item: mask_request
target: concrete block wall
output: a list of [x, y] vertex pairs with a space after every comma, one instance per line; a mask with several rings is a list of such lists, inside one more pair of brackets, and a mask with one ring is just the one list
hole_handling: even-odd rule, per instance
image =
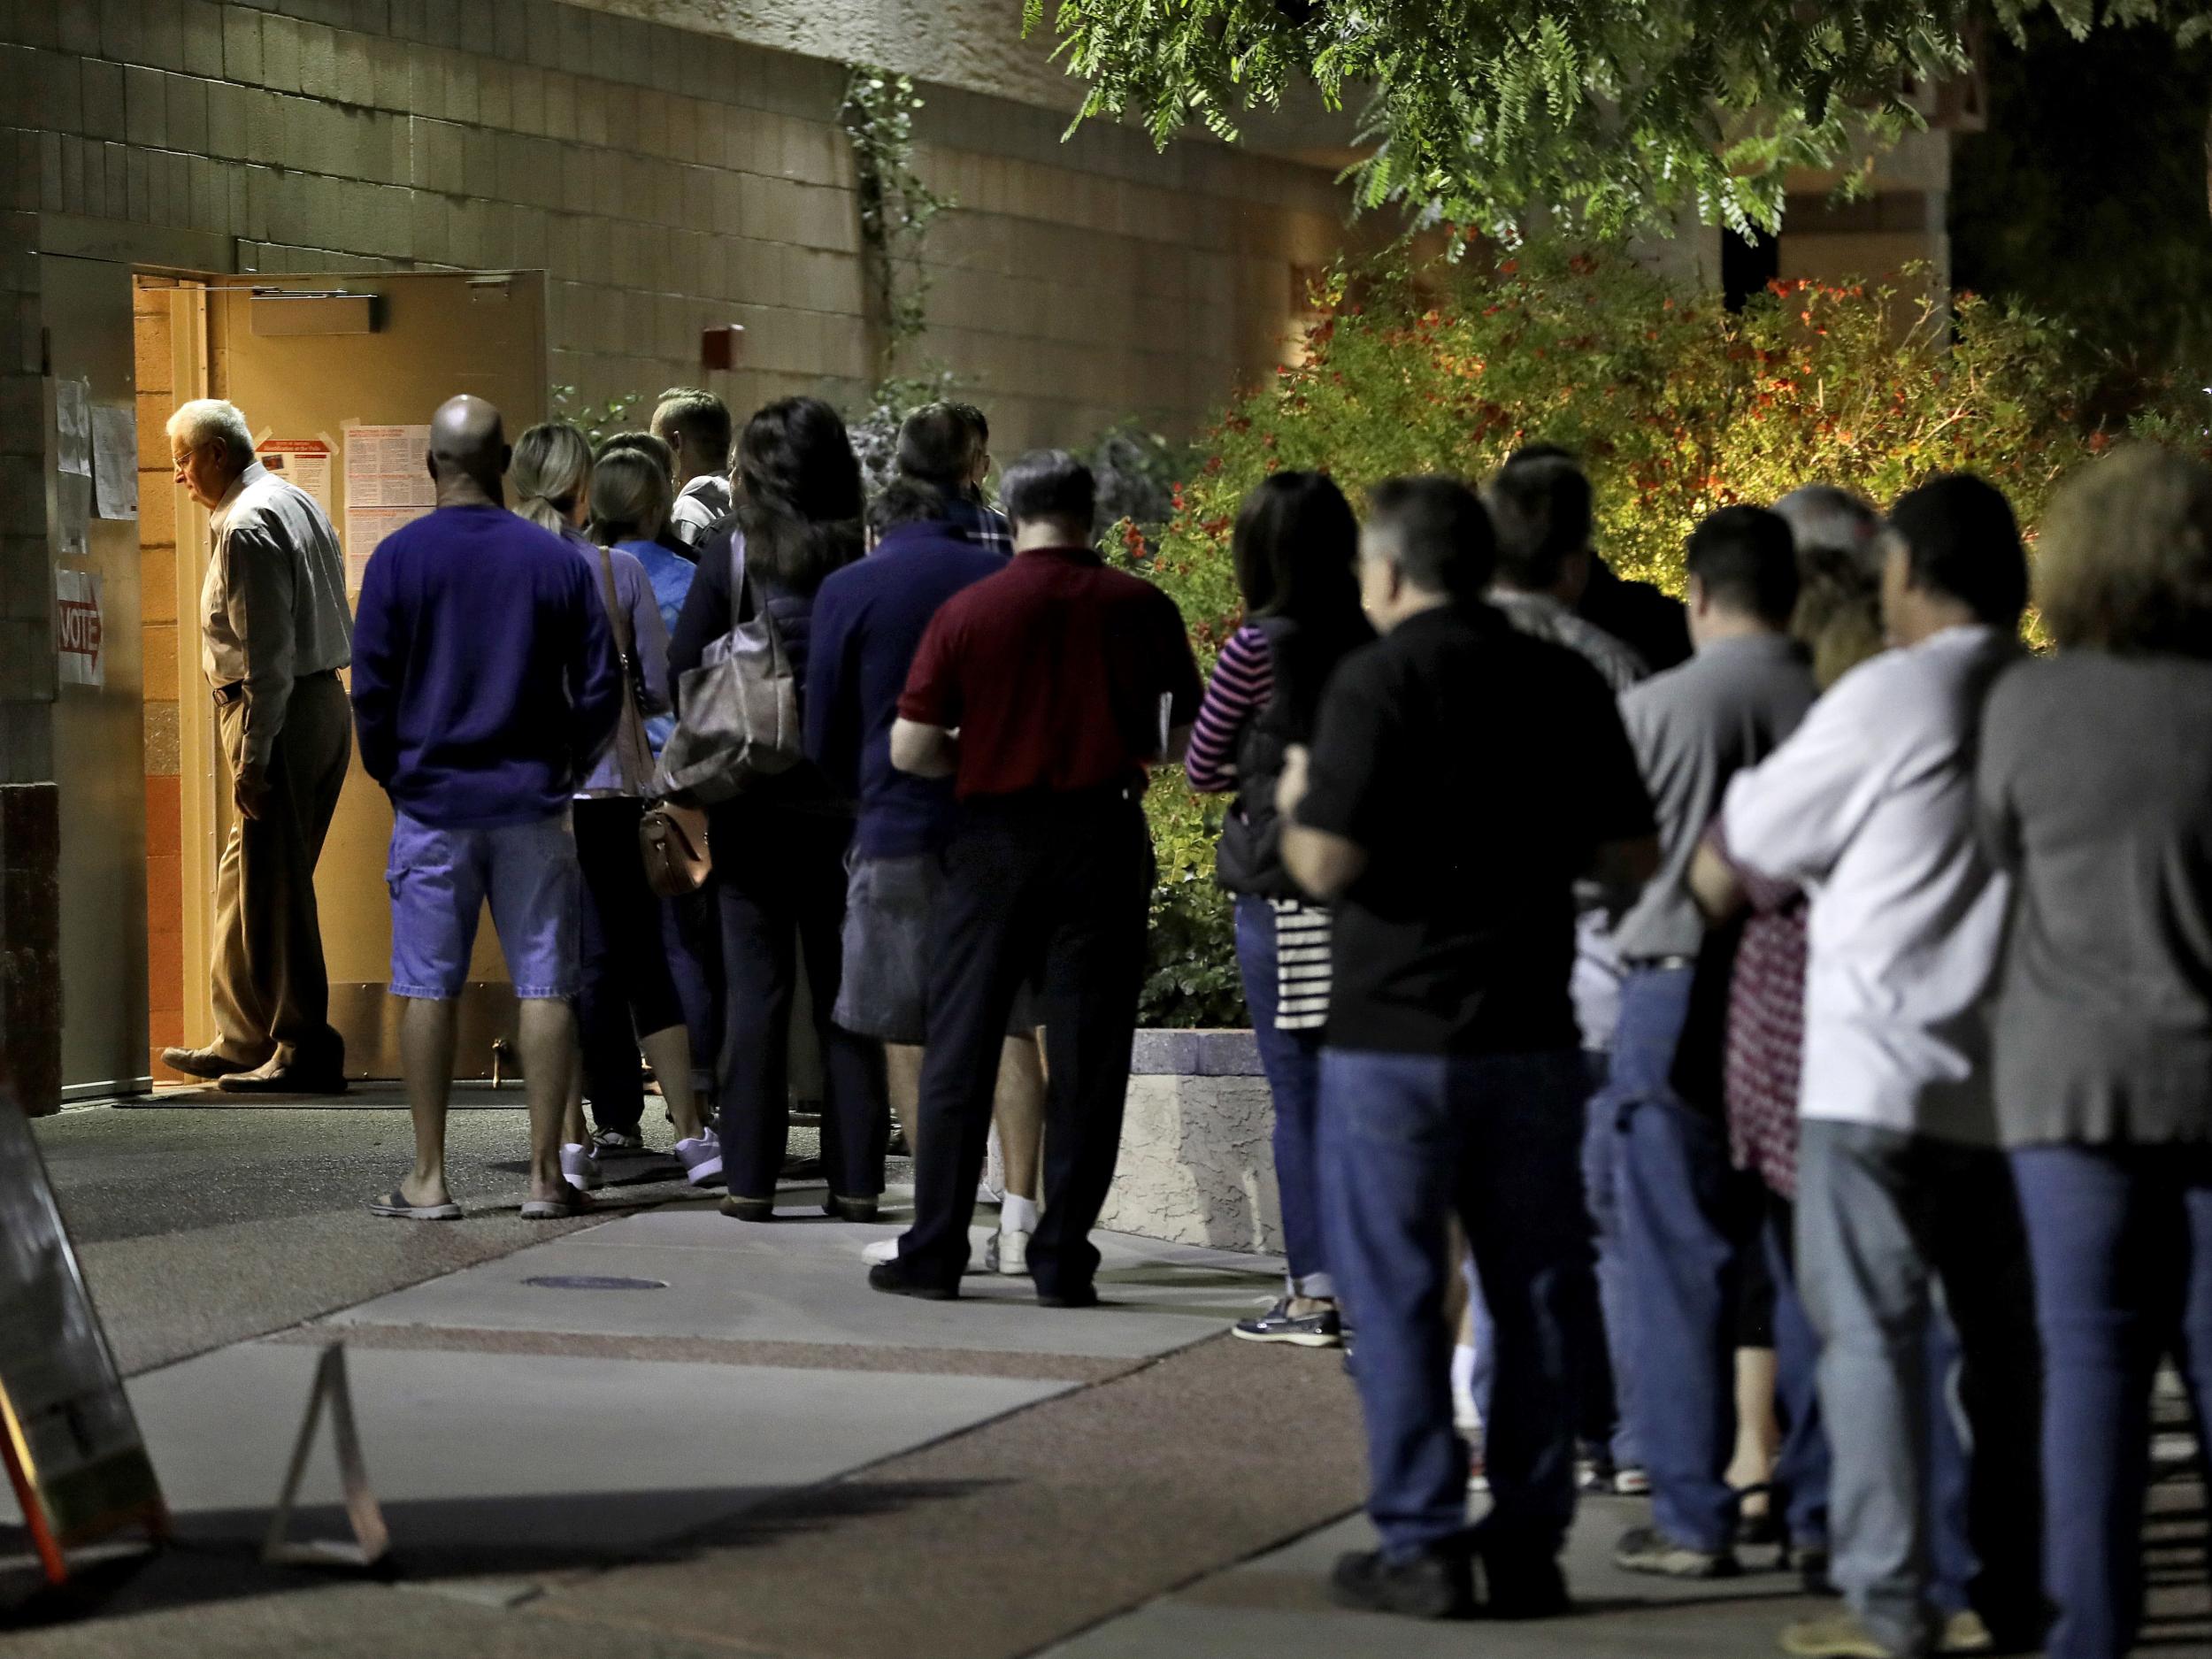
[[[208, 0], [19, 0], [0, 5], [0, 83], [24, 90], [0, 115], [0, 201], [21, 211], [183, 228], [234, 239], [239, 269], [284, 272], [369, 267], [544, 267], [550, 274], [552, 376], [590, 400], [696, 380], [699, 331], [733, 320], [747, 326], [746, 364], [718, 388], [741, 406], [802, 388], [850, 395], [872, 377], [850, 153], [835, 119], [846, 71], [841, 63], [556, 0], [316, 0], [228, 5]], [[931, 237], [933, 353], [991, 406], [1002, 448], [1082, 438], [1125, 414], [1185, 429], [1234, 388], [1272, 367], [1292, 311], [1290, 265], [1319, 263], [1339, 243], [1345, 204], [1325, 172], [1194, 142], [1159, 157], [1139, 134], [1097, 126], [1061, 144], [1064, 112], [955, 88], [934, 88], [922, 123], [921, 172], [964, 204]]]

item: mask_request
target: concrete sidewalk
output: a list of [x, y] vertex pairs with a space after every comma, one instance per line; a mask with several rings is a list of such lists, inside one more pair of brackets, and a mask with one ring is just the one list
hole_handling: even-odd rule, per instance
[[[1003, 1659], [1046, 1651], [1076, 1659], [1333, 1659], [1339, 1655], [1770, 1655], [1779, 1624], [1814, 1609], [1781, 1574], [1688, 1587], [1614, 1573], [1606, 1553], [1647, 1506], [1614, 1499], [1587, 1503], [1570, 1550], [1576, 1615], [1535, 1624], [1429, 1626], [1332, 1609], [1322, 1582], [1337, 1552], [1366, 1544], [1358, 1413], [1337, 1354], [1261, 1348], [1227, 1339], [1225, 1324], [1273, 1296], [1279, 1262], [1108, 1236], [1099, 1310], [1040, 1310], [1025, 1281], [971, 1276], [958, 1303], [928, 1304], [870, 1292], [858, 1249], [897, 1225], [851, 1226], [820, 1217], [821, 1187], [787, 1187], [777, 1224], [740, 1225], [690, 1197], [547, 1235], [482, 1207], [452, 1227], [357, 1221], [352, 1212], [242, 1218], [182, 1235], [193, 1273], [219, 1272], [226, 1230], [311, 1224], [279, 1304], [240, 1295], [211, 1323], [196, 1278], [171, 1281], [183, 1305], [156, 1322], [204, 1332], [227, 1319], [255, 1333], [141, 1372], [131, 1389], [179, 1525], [179, 1546], [151, 1559], [121, 1551], [64, 1594], [32, 1591], [16, 1532], [0, 1526], [0, 1631], [8, 1659], [245, 1659], [290, 1655], [695, 1659], [730, 1653], [803, 1659]], [[370, 1472], [395, 1538], [391, 1579], [260, 1566], [257, 1555], [320, 1347], [345, 1342]], [[2171, 1650], [2210, 1651], [2200, 1570], [2162, 1557], [2161, 1574], [2197, 1580], [2162, 1603]], [[328, 1448], [319, 1450], [295, 1535], [341, 1534]], [[126, 1347], [154, 1291], [142, 1284], [117, 1330]], [[408, 1251], [449, 1254], [457, 1271], [409, 1271]], [[92, 1248], [162, 1248], [151, 1233]]]

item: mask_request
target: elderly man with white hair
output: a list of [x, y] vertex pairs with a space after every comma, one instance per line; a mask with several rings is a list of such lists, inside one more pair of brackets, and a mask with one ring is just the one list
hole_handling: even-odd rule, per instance
[[161, 1058], [173, 1070], [239, 1093], [323, 1094], [344, 1091], [343, 1042], [327, 1021], [328, 988], [313, 881], [314, 869], [347, 772], [351, 737], [349, 705], [338, 672], [350, 663], [351, 629], [340, 545], [329, 518], [312, 498], [257, 462], [245, 418], [229, 403], [207, 398], [184, 403], [166, 424], [177, 480], [209, 514], [211, 547], [200, 608], [204, 666], [214, 694], [237, 813], [219, 867], [212, 976], [217, 1040], [204, 1049], [165, 1048]]

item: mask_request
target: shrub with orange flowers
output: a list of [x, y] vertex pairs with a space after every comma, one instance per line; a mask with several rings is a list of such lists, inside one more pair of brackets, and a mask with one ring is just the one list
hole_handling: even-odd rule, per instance
[[[1737, 502], [1765, 503], [1807, 481], [1850, 487], [1883, 503], [1939, 472], [1972, 470], [2005, 489], [2031, 532], [2056, 480], [2111, 438], [2085, 426], [2062, 330], [2036, 317], [1970, 295], [1934, 296], [1924, 269], [1883, 284], [1781, 281], [1736, 313], [1711, 294], [1669, 283], [1619, 254], [1527, 251], [1493, 268], [1338, 270], [1328, 280], [1295, 362], [1236, 401], [1195, 448], [1200, 459], [1174, 493], [1174, 516], [1156, 538], [1110, 536], [1109, 552], [1166, 588], [1181, 605], [1203, 661], [1239, 624], [1240, 608], [1228, 544], [1240, 499], [1263, 476], [1286, 467], [1329, 472], [1351, 495], [1393, 474], [1442, 471], [1479, 481], [1521, 444], [1557, 442], [1580, 456], [1596, 489], [1599, 549], [1622, 574], [1680, 590], [1684, 537], [1709, 511]], [[1239, 1015], [1226, 900], [1212, 884], [1211, 843], [1220, 810], [1163, 777], [1151, 800], [1162, 867], [1147, 1023], [1210, 1024]], [[2145, 416], [2141, 426], [2170, 438], [2201, 430], [2203, 419], [2170, 409]]]

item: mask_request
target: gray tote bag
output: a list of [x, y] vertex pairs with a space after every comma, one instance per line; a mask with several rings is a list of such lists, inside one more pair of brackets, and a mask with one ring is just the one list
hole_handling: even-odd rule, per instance
[[704, 806], [732, 799], [760, 781], [787, 772], [804, 758], [796, 676], [777, 626], [742, 565], [741, 538], [732, 539], [732, 601], [740, 618], [726, 634], [706, 647], [701, 665], [680, 677], [680, 721], [664, 745], [651, 793], [687, 804]]

